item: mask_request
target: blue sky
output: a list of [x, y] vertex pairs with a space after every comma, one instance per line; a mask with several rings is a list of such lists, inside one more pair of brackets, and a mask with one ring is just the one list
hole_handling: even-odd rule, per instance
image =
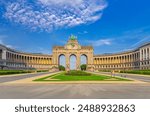
[[68, 37], [72, 34], [76, 35], [81, 45], [93, 45], [95, 54], [112, 53], [124, 51], [132, 49], [136, 47], [145, 42], [150, 41], [150, 0], [0, 0], [0, 43], [12, 48], [15, 49], [26, 52], [36, 53], [51, 54], [52, 52], [52, 47], [55, 45], [64, 45], [68, 39]]

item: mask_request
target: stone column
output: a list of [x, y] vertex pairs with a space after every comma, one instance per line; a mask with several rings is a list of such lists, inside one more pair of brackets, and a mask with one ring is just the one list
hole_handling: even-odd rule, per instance
[[147, 51], [147, 47], [145, 50], [146, 54], [145, 52], [145, 60], [147, 60], [147, 54], [148, 56]]
[[2, 59], [5, 60], [6, 60], [6, 50], [2, 50]]
[[53, 71], [56, 71], [56, 67], [58, 67], [58, 62], [57, 62], [58, 60], [58, 56], [56, 52], [53, 52], [52, 62], [53, 66]]
[[77, 54], [76, 57], [76, 69], [79, 70], [80, 70], [80, 54]]
[[[6, 50], [2, 50], [2, 60], [7, 60], [6, 59]], [[6, 65], [6, 61], [4, 61], [3, 64], [4, 65]]]
[[140, 61], [139, 60], [140, 64], [140, 68], [141, 70], [142, 63], [143, 62], [141, 62], [143, 58], [142, 54], [143, 56], [142, 51], [142, 49], [140, 49], [139, 57]]
[[69, 64], [70, 59], [69, 56], [70, 58], [69, 54], [67, 54], [65, 55], [66, 59], [66, 71], [69, 71], [70, 69], [70, 62]]
[[149, 48], [149, 61], [150, 59], [150, 46]]

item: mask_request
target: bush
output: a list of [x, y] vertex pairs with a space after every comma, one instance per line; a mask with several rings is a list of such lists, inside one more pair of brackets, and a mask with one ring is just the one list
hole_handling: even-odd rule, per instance
[[33, 73], [35, 71], [31, 70], [0, 70], [0, 75], [7, 75], [12, 74], [16, 74], [29, 73]]
[[99, 72], [111, 72], [111, 70], [99, 70]]
[[124, 73], [137, 74], [150, 75], [150, 70], [130, 70], [128, 71], [120, 71], [120, 73]]
[[82, 64], [80, 67], [82, 71], [85, 71], [87, 69], [87, 65], [86, 64]]
[[91, 74], [92, 73], [83, 72], [85, 71], [81, 71], [71, 70], [73, 71], [69, 71], [65, 73], [65, 75], [76, 76], [90, 76]]
[[61, 65], [59, 65], [59, 71], [65, 71], [65, 67]]
[[37, 70], [37, 72], [48, 72], [50, 70]]

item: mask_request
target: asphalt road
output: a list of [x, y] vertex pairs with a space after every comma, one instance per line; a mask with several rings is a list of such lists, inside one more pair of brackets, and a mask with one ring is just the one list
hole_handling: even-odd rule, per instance
[[29, 74], [21, 75], [17, 75], [13, 76], [15, 75], [9, 76], [11, 75], [6, 76], [6, 75], [2, 77], [1, 75], [0, 79], [0, 83], [8, 82], [22, 79], [29, 78], [42, 75], [46, 74], [50, 74], [50, 72], [43, 72], [41, 73]]
[[[145, 82], [150, 82], [150, 76], [146, 75], [136, 75], [132, 74], [120, 73], [116, 73], [115, 76], [119, 76], [125, 78], [129, 78], [139, 80]], [[106, 74], [111, 75], [111, 73], [109, 72], [101, 72], [98, 74]]]
[[150, 85], [140, 84], [35, 84], [33, 85], [0, 85], [0, 98], [3, 99], [3, 98], [8, 99], [150, 99]]

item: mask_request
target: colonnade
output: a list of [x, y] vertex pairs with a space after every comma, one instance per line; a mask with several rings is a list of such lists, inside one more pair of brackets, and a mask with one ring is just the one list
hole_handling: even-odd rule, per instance
[[141, 49], [141, 60], [146, 60], [150, 59], [150, 48], [143, 48], [145, 49]]
[[6, 64], [8, 67], [12, 67], [16, 68], [14, 67], [18, 68], [16, 67], [21, 68], [21, 67], [24, 68], [34, 68], [45, 69], [49, 69], [52, 67], [49, 65], [52, 65], [52, 57], [51, 55], [47, 56], [49, 55], [44, 55], [40, 54], [42, 55], [31, 54], [33, 55], [29, 54], [21, 54], [13, 52], [7, 51], [6, 53], [6, 57], [5, 59], [3, 58], [4, 59], [2, 60], [6, 60]]
[[94, 65], [96, 70], [108, 70], [113, 69], [117, 70], [128, 69], [134, 69], [132, 68], [136, 69], [138, 68], [140, 64], [139, 65], [140, 59], [140, 55], [139, 51], [135, 51], [135, 52], [120, 54], [106, 55], [94, 56]]
[[104, 55], [106, 56], [95, 56], [94, 59], [94, 64], [109, 64], [122, 63], [131, 62], [138, 61], [140, 57], [139, 58], [139, 54], [137, 51], [137, 53], [125, 55], [121, 55], [111, 56]]
[[21, 55], [7, 52], [6, 55], [6, 59], [10, 61], [19, 62], [21, 62], [29, 64], [52, 64], [52, 58], [47, 56], [47, 57], [40, 55], [42, 56], [38, 56], [26, 55], [22, 54], [24, 55], [19, 54]]
[[140, 56], [141, 63], [140, 61], [141, 68], [139, 69], [148, 69], [150, 68], [146, 66], [150, 66], [150, 45], [149, 47], [145, 47], [140, 49], [140, 54], [141, 58]]

